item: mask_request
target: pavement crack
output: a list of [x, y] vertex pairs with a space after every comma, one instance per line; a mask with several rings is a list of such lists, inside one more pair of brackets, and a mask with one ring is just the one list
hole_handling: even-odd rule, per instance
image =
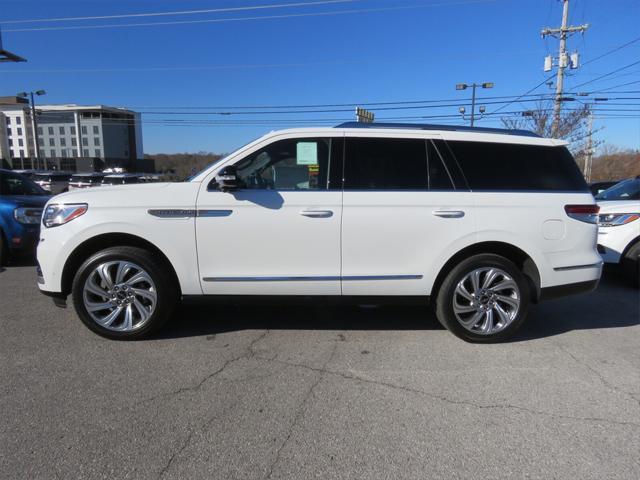
[[257, 357], [266, 361], [272, 361], [286, 364], [292, 367], [302, 368], [325, 374], [337, 376], [352, 381], [375, 385], [431, 398], [448, 404], [460, 406], [466, 406], [478, 409], [508, 409], [525, 412], [530, 414], [568, 420], [598, 422], [613, 425], [640, 427], [640, 423], [619, 421], [598, 417], [583, 417], [558, 414], [511, 404], [482, 404], [473, 402], [466, 400], [456, 400], [443, 395], [439, 395], [414, 388], [383, 381], [370, 379], [334, 370], [330, 370], [326, 368], [327, 363], [321, 367], [313, 367], [308, 365], [290, 362], [282, 360], [273, 360], [262, 357]]
[[157, 479], [160, 479], [168, 472], [174, 461], [187, 447], [190, 443], [192, 438], [195, 433], [195, 428], [189, 434], [183, 442], [181, 446], [171, 455], [169, 459], [165, 465], [158, 474]]
[[[326, 373], [331, 373], [326, 368], [333, 359], [336, 353], [338, 345], [337, 340], [333, 344], [332, 350], [328, 358], [324, 363], [322, 367], [314, 370], [319, 373], [314, 382], [307, 391], [304, 397], [296, 410], [294, 418], [289, 427], [286, 437], [277, 450], [273, 461], [270, 465], [267, 473], [264, 479], [266, 480], [270, 479], [276, 466], [280, 463], [281, 454], [283, 450], [289, 442], [293, 433], [304, 413], [306, 405], [312, 396], [315, 398], [314, 391], [323, 379]], [[287, 364], [287, 362], [282, 362], [272, 359], [261, 357], [256, 357], [264, 360]]]
[[202, 386], [212, 379], [224, 372], [229, 366], [240, 360], [247, 358], [252, 358], [257, 355], [254, 349], [255, 345], [269, 334], [269, 330], [264, 330], [259, 336], [252, 340], [243, 353], [225, 361], [222, 366], [205, 376], [197, 383], [192, 385], [181, 387], [175, 390], [168, 392], [164, 392], [142, 400], [136, 403], [135, 405], [151, 402], [161, 398], [179, 395], [183, 393], [197, 391], [202, 388]]
[[580, 359], [560, 343], [556, 342], [550, 342], [553, 344], [560, 350], [571, 358], [572, 358], [574, 362], [584, 367], [598, 378], [601, 383], [611, 391], [631, 399], [637, 403], [640, 408], [640, 398], [637, 398], [633, 393], [623, 390], [610, 382], [597, 370], [590, 365], [585, 361]]
[[[157, 477], [157, 480], [160, 480], [170, 469], [174, 462], [182, 453], [187, 447], [191, 445], [192, 439], [197, 431], [201, 433], [205, 433], [214, 421], [220, 418], [223, 413], [219, 413], [214, 415], [209, 418], [198, 427], [191, 430], [186, 438], [179, 448], [172, 454], [167, 462], [163, 468], [162, 468]], [[233, 408], [233, 404], [230, 408]], [[229, 409], [225, 409], [225, 413], [226, 411]]]

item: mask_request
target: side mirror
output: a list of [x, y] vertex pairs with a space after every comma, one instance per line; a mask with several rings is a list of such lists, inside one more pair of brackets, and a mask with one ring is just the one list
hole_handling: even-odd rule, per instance
[[216, 174], [215, 179], [217, 186], [221, 191], [226, 192], [233, 191], [237, 190], [238, 186], [237, 181], [237, 169], [234, 165], [230, 165], [224, 167]]

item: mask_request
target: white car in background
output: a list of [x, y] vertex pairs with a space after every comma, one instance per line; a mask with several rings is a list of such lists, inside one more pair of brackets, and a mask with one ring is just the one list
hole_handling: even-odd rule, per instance
[[598, 242], [598, 250], [605, 263], [621, 265], [623, 271], [634, 286], [640, 286], [640, 176], [620, 182], [596, 196], [600, 208]]

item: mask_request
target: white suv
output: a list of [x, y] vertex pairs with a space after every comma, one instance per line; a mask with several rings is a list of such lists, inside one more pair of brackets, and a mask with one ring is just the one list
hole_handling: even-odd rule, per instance
[[91, 330], [110, 338], [139, 338], [158, 328], [168, 319], [178, 299], [191, 296], [264, 296], [329, 297], [361, 304], [390, 299], [434, 304], [437, 318], [456, 335], [471, 342], [501, 341], [514, 333], [525, 319], [531, 301], [593, 290], [600, 279], [602, 261], [596, 250], [598, 207], [564, 142], [538, 137], [528, 132], [411, 125], [345, 123], [334, 128], [293, 129], [270, 133], [222, 159], [184, 183], [158, 183], [73, 191], [55, 198], [46, 206], [38, 253], [40, 290], [61, 305], [70, 293], [78, 315]]
[[597, 195], [596, 199], [600, 207], [600, 219], [598, 241], [598, 249], [605, 263], [619, 264], [628, 280], [636, 287], [640, 287], [640, 176], [622, 181]]

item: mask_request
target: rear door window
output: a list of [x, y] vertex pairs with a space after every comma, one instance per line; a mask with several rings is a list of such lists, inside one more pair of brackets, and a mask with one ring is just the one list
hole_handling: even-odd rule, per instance
[[424, 139], [370, 138], [346, 138], [344, 188], [348, 190], [424, 190], [428, 189], [429, 177], [426, 149], [427, 145]]
[[461, 168], [471, 190], [508, 191], [570, 191], [589, 192], [588, 187], [570, 152], [563, 146], [546, 146], [464, 141], [446, 141]]

